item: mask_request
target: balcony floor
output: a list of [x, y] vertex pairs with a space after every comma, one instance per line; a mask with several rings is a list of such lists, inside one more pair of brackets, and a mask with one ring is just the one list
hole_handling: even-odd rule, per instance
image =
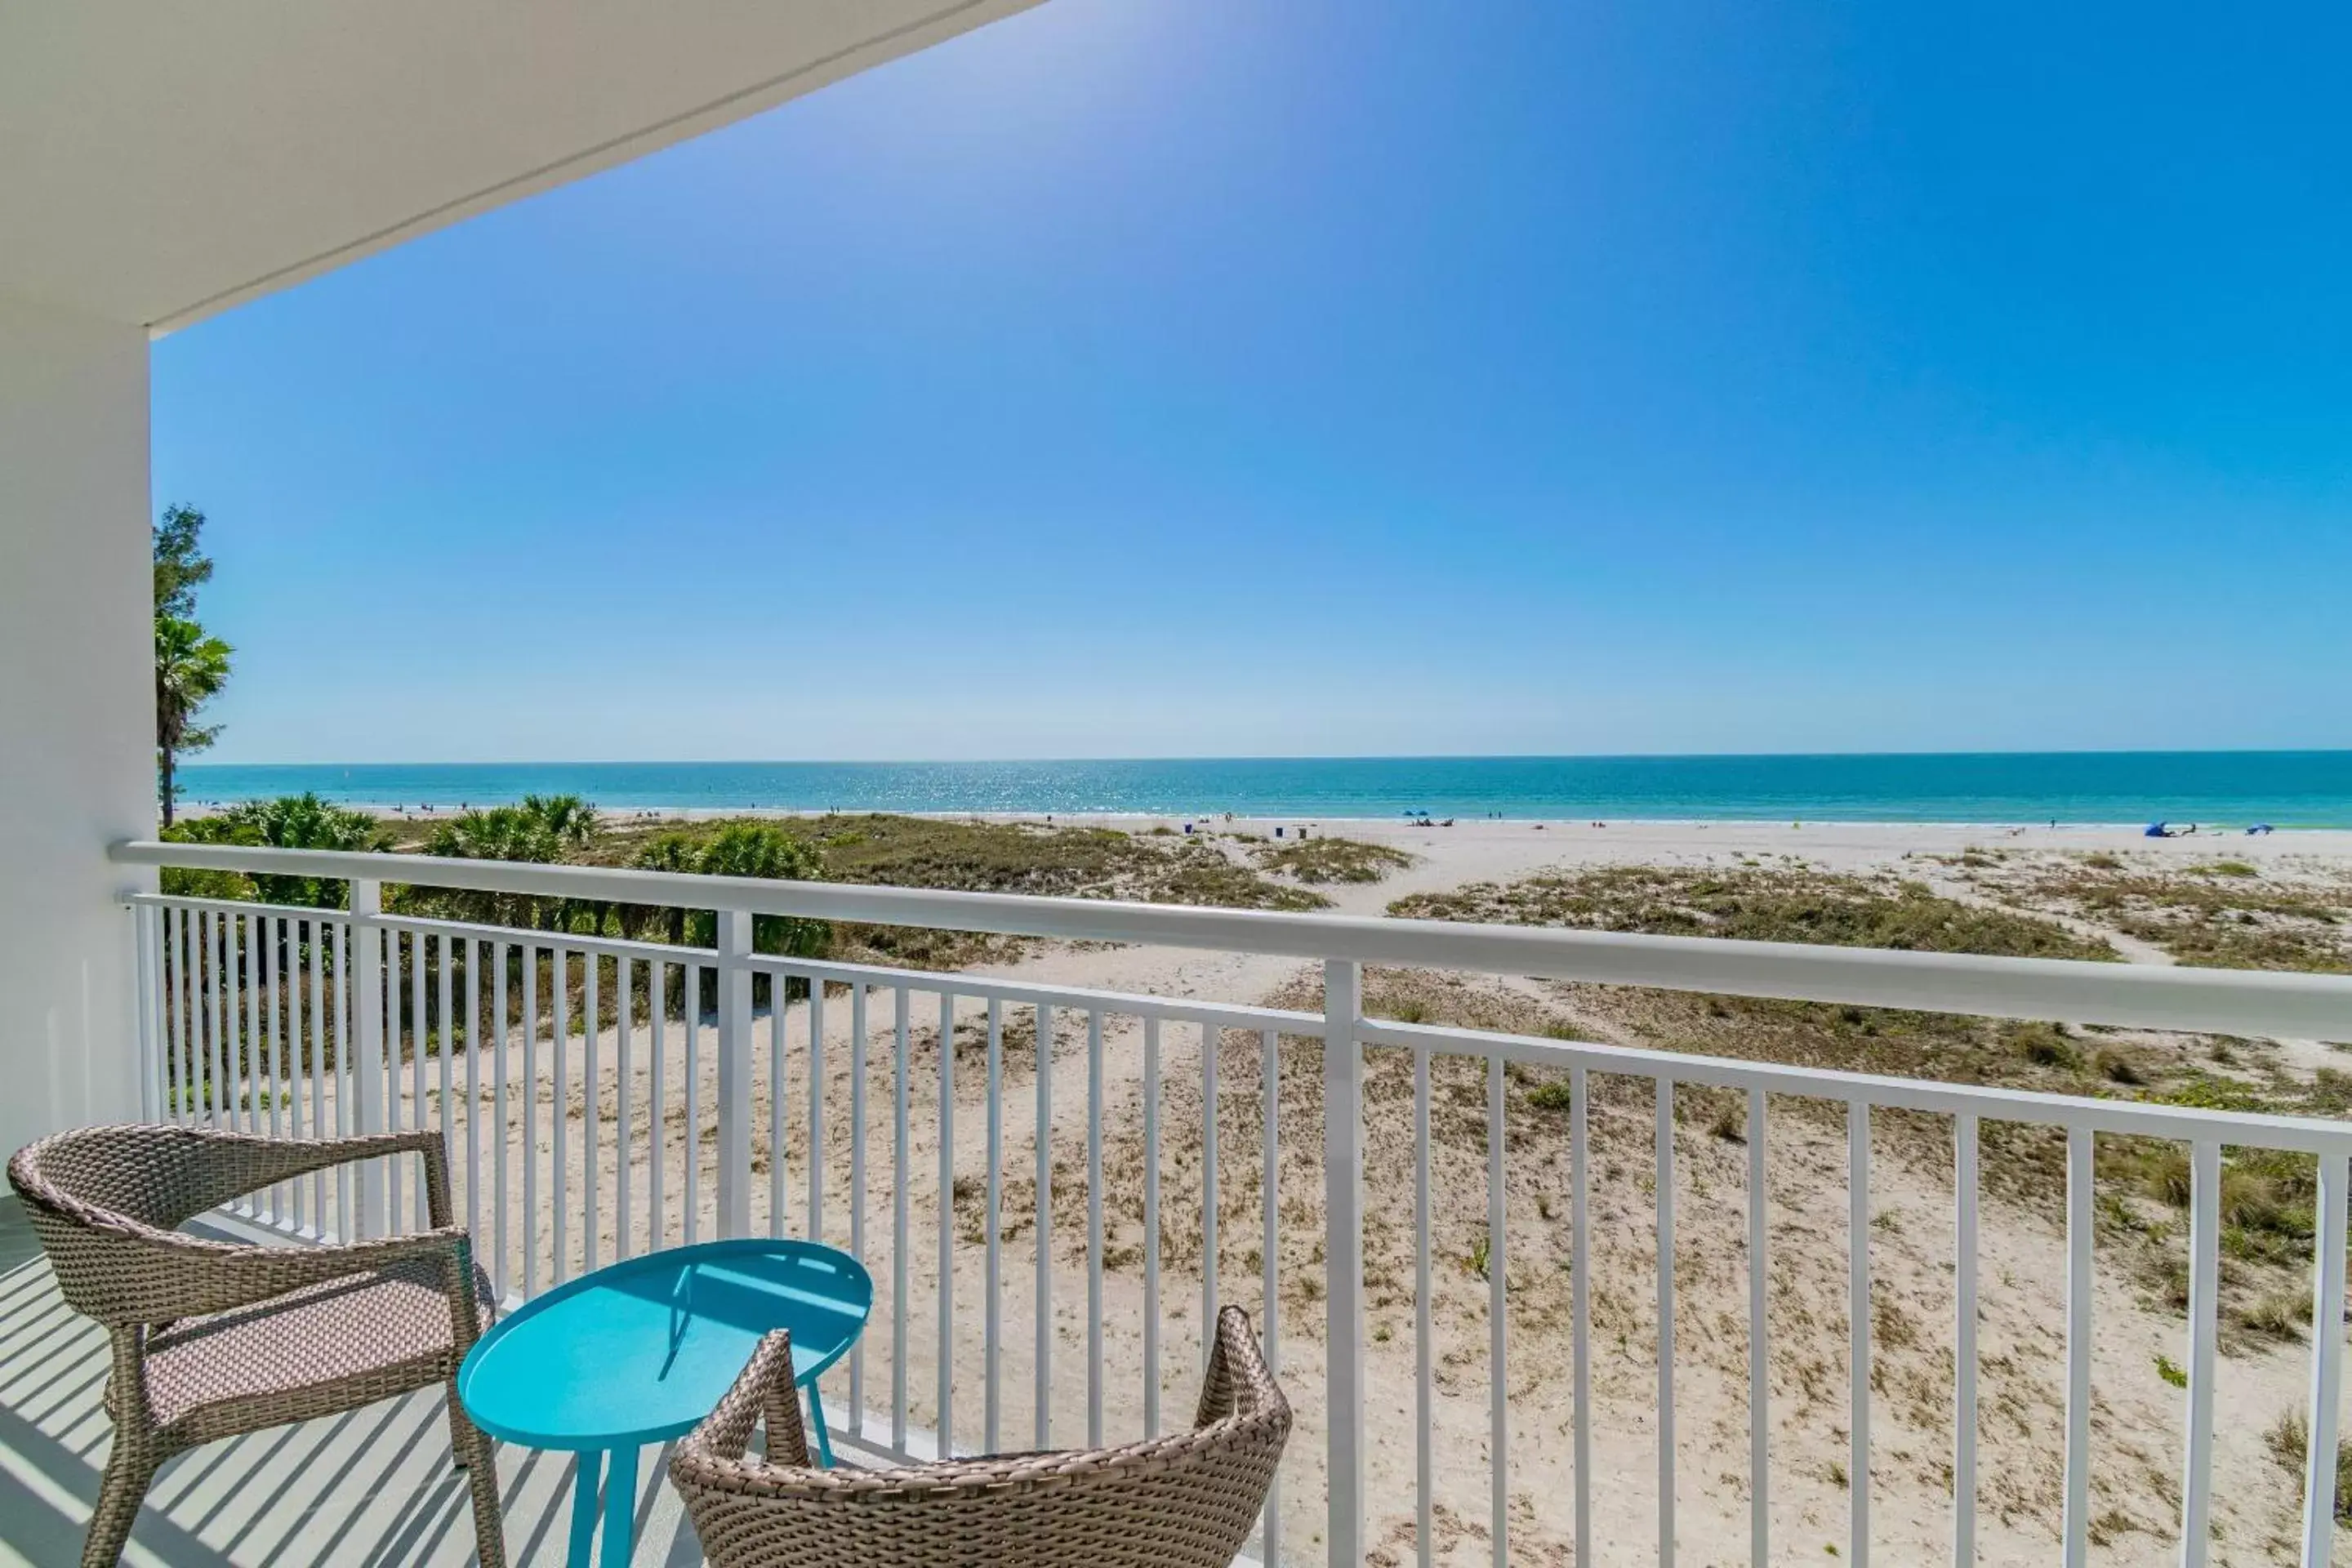
[[[125, 1560], [144, 1568], [224, 1568], [229, 1564], [463, 1564], [475, 1560], [464, 1477], [451, 1466], [442, 1399], [423, 1392], [338, 1418], [281, 1428], [194, 1450], [167, 1464], [151, 1492]], [[111, 1436], [101, 1404], [108, 1358], [104, 1331], [63, 1305], [30, 1229], [12, 1198], [0, 1198], [0, 1564], [75, 1565]], [[502, 1447], [499, 1457], [509, 1560], [517, 1567], [563, 1563], [572, 1470], [569, 1457]], [[670, 1567], [705, 1561], [665, 1474], [667, 1454], [644, 1465], [635, 1564]]]

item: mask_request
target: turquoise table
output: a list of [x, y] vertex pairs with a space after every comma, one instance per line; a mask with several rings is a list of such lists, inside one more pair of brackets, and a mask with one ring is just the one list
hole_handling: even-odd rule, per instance
[[815, 1379], [848, 1352], [866, 1324], [872, 1300], [872, 1281], [861, 1264], [837, 1249], [800, 1239], [726, 1240], [658, 1252], [599, 1269], [542, 1295], [496, 1324], [468, 1352], [457, 1375], [461, 1400], [477, 1425], [495, 1439], [578, 1455], [568, 1562], [586, 1568], [596, 1531], [598, 1479], [604, 1471], [603, 1562], [611, 1568], [627, 1563], [632, 1549], [639, 1449], [685, 1434], [708, 1415], [742, 1371], [761, 1336], [779, 1328], [792, 1331], [793, 1380], [807, 1390], [821, 1455], [828, 1466], [833, 1459]]

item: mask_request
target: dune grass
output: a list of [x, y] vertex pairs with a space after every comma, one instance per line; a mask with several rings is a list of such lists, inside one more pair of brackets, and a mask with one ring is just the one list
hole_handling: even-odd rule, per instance
[[[1563, 1015], [1538, 1018], [1533, 1003], [1501, 1001], [1452, 977], [1375, 972], [1366, 977], [1367, 1010], [1402, 1005], [1427, 1022], [1536, 1034], [1577, 1032], [1670, 1050], [1906, 1077], [2248, 1111], [2339, 1116], [2352, 1111], [2352, 1076], [2323, 1068], [2308, 1080], [2277, 1069], [2256, 1043], [1874, 1008], [1578, 984], [1549, 985]], [[1562, 873], [1397, 900], [1391, 911], [1438, 918], [2015, 956], [2113, 959], [2109, 945], [2029, 911], [1980, 908], [1895, 879], [1838, 876], [1807, 869], [1625, 867]], [[2225, 1327], [2242, 1342], [2274, 1341], [2294, 1327], [2284, 1306], [2309, 1263], [2316, 1176], [2310, 1159], [2248, 1149], [2229, 1152], [2221, 1205]], [[2108, 1138], [2098, 1152], [2102, 1236], [2118, 1244], [2154, 1299], [2185, 1309], [2186, 1278], [2179, 1249], [2190, 1196], [2187, 1153], [2176, 1144]], [[2054, 1215], [2064, 1193], [2065, 1136], [2053, 1129], [1987, 1121], [1981, 1128], [1987, 1190]], [[1882, 1131], [1926, 1170], [1949, 1168], [1948, 1119], [1882, 1112]], [[1834, 1117], [1842, 1107], [1800, 1100], [1797, 1113]], [[1717, 1136], [1730, 1137], [1733, 1119], [1713, 1106], [1697, 1113], [1722, 1118]]]
[[[1307, 910], [1324, 907], [1329, 900], [1313, 891], [1269, 878], [1201, 838], [1127, 834], [1116, 829], [857, 813], [801, 818], [728, 818], [625, 824], [611, 831], [594, 852], [601, 864], [629, 864], [636, 845], [654, 838], [693, 846], [748, 822], [764, 823], [797, 836], [816, 857], [820, 879], [851, 884], [1099, 899], [1251, 909]], [[836, 924], [830, 957], [940, 971], [1010, 959], [1034, 945], [1027, 939], [936, 928]]]
[[1365, 884], [1378, 882], [1392, 870], [1404, 868], [1416, 861], [1412, 855], [1387, 845], [1332, 837], [1299, 840], [1259, 841], [1251, 845], [1250, 856], [1261, 869], [1286, 875], [1301, 883], [1319, 885], [1339, 883]]
[[2109, 855], [2042, 862], [2020, 874], [1987, 882], [1987, 886], [2013, 900], [2080, 917], [2158, 946], [2185, 966], [2352, 973], [2352, 887], [2267, 875], [2247, 862], [2226, 860], [2194, 865], [2177, 871], [2132, 867]]

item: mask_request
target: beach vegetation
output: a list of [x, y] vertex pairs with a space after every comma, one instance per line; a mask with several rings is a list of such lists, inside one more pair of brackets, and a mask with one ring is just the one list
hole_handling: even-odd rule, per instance
[[[324, 803], [314, 792], [239, 803], [213, 815], [183, 820], [161, 830], [168, 842], [351, 852], [376, 851], [386, 847], [387, 836], [370, 813]], [[160, 890], [174, 896], [256, 900], [275, 904], [317, 908], [342, 908], [348, 904], [348, 883], [339, 879], [166, 868], [160, 875]]]
[[[791, 820], [789, 831], [821, 858], [823, 879], [835, 882], [968, 891], [1008, 892], [1257, 909], [1312, 909], [1328, 903], [1320, 894], [1266, 877], [1200, 836], [1130, 834], [1105, 827], [873, 814], [831, 814]], [[1029, 939], [930, 929], [837, 922], [831, 927], [828, 955], [846, 962], [875, 962], [923, 969], [949, 969], [1014, 958], [1036, 945]], [[778, 827], [773, 818], [733, 817], [703, 821], [614, 825], [584, 858], [597, 863], [642, 865], [662, 869], [693, 869], [701, 847], [741, 825]]]
[[[824, 853], [772, 822], [742, 819], [723, 822], [709, 834], [663, 833], [640, 847], [635, 864], [642, 868], [778, 880], [817, 880], [824, 874]], [[824, 956], [831, 947], [831, 926], [824, 921], [781, 915], [754, 915], [752, 942], [755, 952], [797, 957]], [[636, 935], [666, 924], [672, 943], [708, 947], [717, 943], [716, 914], [714, 910], [626, 906], [621, 911], [622, 927]]]
[[[552, 865], [572, 859], [596, 842], [600, 829], [595, 810], [576, 795], [528, 796], [519, 805], [467, 810], [432, 825], [418, 850], [436, 858]], [[463, 889], [410, 888], [399, 894], [397, 906], [413, 912], [527, 929], [571, 931], [584, 918], [592, 932], [604, 930], [604, 909], [541, 896]]]
[[1527, 1103], [1533, 1109], [1564, 1114], [1570, 1111], [1573, 1105], [1572, 1085], [1569, 1079], [1562, 1077], [1536, 1085], [1527, 1095]]
[[2117, 956], [2109, 943], [2082, 936], [2051, 920], [1939, 897], [1919, 882], [1889, 878], [1870, 879], [1795, 868], [1756, 870], [1634, 865], [1544, 874], [1506, 884], [1478, 883], [1452, 891], [1412, 895], [1391, 903], [1389, 913], [1400, 916], [1931, 952], [2111, 960]]
[[[2299, 1479], [2305, 1469], [2310, 1445], [2307, 1418], [2300, 1408], [2292, 1408], [2283, 1414], [2265, 1435], [2265, 1446], [2274, 1460]], [[2352, 1438], [2340, 1442], [2336, 1452], [2335, 1518], [2339, 1524], [2352, 1524]]]
[[2068, 858], [2016, 868], [2006, 877], [1982, 885], [2009, 903], [2058, 912], [2158, 947], [2183, 965], [2322, 973], [2352, 973], [2352, 886], [2315, 875], [2266, 875], [2249, 862], [2221, 859], [2171, 872], [2131, 869], [2113, 857]]
[[[2304, 1080], [2243, 1043], [2244, 1071], [2218, 1072], [2216, 1041], [2205, 1037], [2066, 1029], [2058, 1024], [1568, 983], [1537, 983], [1579, 1037], [1624, 1040], [1655, 1048], [1955, 1082], [2120, 1097], [2216, 1110], [2330, 1116], [2352, 1110], [2352, 1074], [2326, 1069]], [[1620, 867], [1561, 872], [1394, 900], [1393, 913], [1608, 930], [1807, 940], [2005, 955], [2113, 959], [2112, 949], [2096, 936], [2032, 911], [1958, 902], [1894, 877], [1852, 877], [1798, 868]], [[2309, 1158], [2241, 1148], [2227, 1154], [2220, 1195], [2225, 1323], [2242, 1344], [2270, 1335], [2276, 1312], [2259, 1304], [2307, 1269], [2315, 1205], [2315, 1174]], [[2187, 1281], [2168, 1237], [2192, 1195], [2188, 1152], [2162, 1141], [2111, 1137], [2098, 1145], [2101, 1225], [2157, 1300], [2185, 1310]], [[1986, 1121], [1980, 1131], [1986, 1192], [2041, 1211], [2062, 1200], [2066, 1176], [2066, 1139], [2060, 1130]], [[1559, 1031], [1522, 1017], [1524, 991], [1458, 987], [1418, 972], [1372, 972], [1366, 976], [1367, 999], [1403, 993], [1432, 1000], [1445, 1023], [1531, 1035]], [[1891, 1110], [1874, 1116], [1873, 1139], [1883, 1152], [1940, 1172], [1951, 1162], [1950, 1120]], [[1641, 1113], [1646, 1085], [1596, 1079], [1594, 1110]], [[1791, 1117], [1843, 1119], [1840, 1107], [1794, 1098]], [[1732, 1131], [1695, 1105], [1692, 1115], [1727, 1143]]]
[[1334, 836], [1297, 840], [1260, 841], [1251, 847], [1250, 855], [1259, 868], [1290, 877], [1297, 881], [1311, 885], [1341, 883], [1366, 884], [1377, 882], [1391, 871], [1412, 866], [1416, 857], [1391, 846]]

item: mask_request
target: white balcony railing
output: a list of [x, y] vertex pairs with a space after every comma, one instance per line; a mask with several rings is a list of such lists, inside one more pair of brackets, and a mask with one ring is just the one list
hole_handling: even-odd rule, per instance
[[[2315, 1156], [2317, 1200], [2300, 1561], [2326, 1563], [2333, 1544], [2351, 1124], [1885, 1078], [1364, 1017], [1360, 965], [1486, 973], [2100, 1026], [2299, 1038], [2352, 1038], [2352, 980], [1195, 909], [417, 858], [139, 843], [117, 847], [118, 861], [349, 880], [347, 910], [134, 896], [145, 1106], [153, 1116], [289, 1136], [436, 1125], [449, 1142], [460, 1205], [499, 1289], [519, 1299], [616, 1256], [708, 1237], [794, 1230], [849, 1247], [889, 1286], [830, 1406], [845, 1440], [887, 1457], [1140, 1437], [1163, 1426], [1162, 1388], [1183, 1389], [1221, 1299], [1251, 1304], [1302, 1422], [1261, 1542], [1264, 1560], [1363, 1561], [1380, 1526], [1433, 1560], [1441, 1436], [1433, 1257], [1452, 1247], [1433, 1216], [1433, 1083], [1484, 1069], [1486, 1164], [1485, 1415], [1486, 1534], [1498, 1564], [1513, 1549], [1512, 1465], [1549, 1435], [1515, 1445], [1507, 1358], [1512, 1347], [1507, 1075], [1546, 1068], [1564, 1079], [1569, 1194], [1567, 1347], [1575, 1377], [1566, 1473], [1577, 1563], [1592, 1563], [1596, 1495], [1644, 1468], [1594, 1450], [1589, 1079], [1646, 1081], [1656, 1128], [1644, 1180], [1654, 1232], [1656, 1558], [1673, 1560], [1678, 1503], [1716, 1479], [1677, 1475], [1676, 1086], [1743, 1095], [1748, 1194], [1765, 1194], [1769, 1096], [1844, 1108], [1848, 1561], [1868, 1563], [1872, 1540], [1872, 1116], [1882, 1110], [1949, 1119], [1952, 1158], [1951, 1556], [1978, 1560], [1979, 1131], [1989, 1121], [2063, 1129], [2066, 1144], [2063, 1553], [2080, 1563], [2092, 1533], [2094, 1148], [2101, 1138], [2158, 1139], [2186, 1148], [2191, 1179], [2179, 1500], [2183, 1562], [2204, 1563], [2211, 1536], [2223, 1146]], [[1208, 949], [1321, 961], [1323, 1010], [1308, 1012], [764, 955], [751, 950], [760, 914]], [[712, 948], [387, 915], [383, 883], [717, 911]], [[421, 1216], [422, 1198], [389, 1169], [299, 1181], [245, 1205], [246, 1218], [291, 1237], [369, 1235]], [[1748, 1530], [1756, 1563], [1773, 1548], [1768, 1202], [1747, 1201]], [[1412, 1390], [1367, 1384], [1366, 1234], [1400, 1222], [1410, 1233], [1412, 1279], [1375, 1281], [1412, 1320]], [[1367, 1062], [1410, 1063], [1411, 1191], [1365, 1194]], [[1372, 1490], [1367, 1398], [1410, 1406], [1411, 1476]], [[1255, 1245], [1219, 1229], [1254, 1221]]]

